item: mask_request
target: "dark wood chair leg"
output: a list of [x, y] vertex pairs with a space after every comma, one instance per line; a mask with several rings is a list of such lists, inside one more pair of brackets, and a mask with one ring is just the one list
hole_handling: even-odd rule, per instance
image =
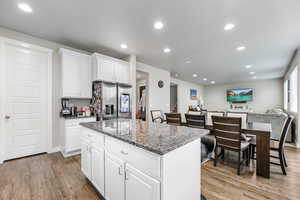
[[246, 156], [246, 165], [248, 168], [249, 164], [249, 159], [250, 161], [249, 156], [250, 147], [249, 146], [245, 152]]
[[240, 156], [241, 152], [239, 152], [238, 155], [238, 165], [237, 174], [240, 175], [240, 169], [241, 163], [240, 162], [241, 154]]
[[284, 159], [282, 151], [279, 151], [279, 156], [281, 168], [284, 175], [287, 175], [286, 172], [285, 168]]
[[225, 156], [225, 150], [223, 149], [221, 149], [221, 158], [224, 162]]
[[255, 145], [251, 145], [251, 158], [254, 159], [255, 157]]
[[282, 150], [283, 158], [285, 166], [286, 167], [288, 167], [285, 154], [284, 150]]
[[215, 155], [214, 158], [215, 156], [214, 161], [214, 166], [217, 166], [218, 152], [218, 148], [216, 145], [215, 149], [214, 154], [215, 152]]

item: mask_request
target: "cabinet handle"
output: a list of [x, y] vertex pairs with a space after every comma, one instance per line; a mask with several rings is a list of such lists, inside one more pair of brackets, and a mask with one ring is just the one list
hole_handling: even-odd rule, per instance
[[121, 149], [121, 154], [126, 155], [128, 155], [128, 153], [122, 150]]
[[125, 172], [125, 180], [129, 180], [129, 173], [126, 169]]
[[123, 174], [122, 166], [120, 166], [119, 169], [119, 175], [122, 176]]

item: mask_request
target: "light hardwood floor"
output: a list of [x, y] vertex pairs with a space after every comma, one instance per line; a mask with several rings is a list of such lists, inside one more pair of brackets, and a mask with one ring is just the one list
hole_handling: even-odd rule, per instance
[[254, 161], [252, 160], [249, 168], [245, 167], [241, 172], [241, 176], [237, 175], [236, 165], [235, 167], [232, 161], [221, 162], [215, 168], [212, 161], [206, 162], [202, 168], [202, 191], [208, 200], [300, 200], [300, 152], [292, 148], [286, 148], [288, 166], [287, 171], [287, 176], [282, 175], [280, 167], [278, 166], [271, 165], [271, 177], [269, 180], [255, 175]]
[[[75, 156], [70, 158], [64, 159], [60, 153], [44, 154], [36, 156], [9, 161], [0, 166], [0, 199], [3, 200], [95, 200], [103, 200], [96, 192], [89, 182], [85, 179], [80, 170], [80, 156]], [[242, 200], [255, 199], [262, 200], [266, 199], [279, 200], [300, 200], [300, 151], [296, 151], [292, 149], [288, 149], [287, 154], [287, 158], [289, 166], [287, 171], [288, 176], [281, 175], [279, 167], [272, 167], [271, 174], [271, 179], [267, 179], [256, 177], [252, 167], [246, 168], [242, 171], [241, 176], [236, 176], [236, 169], [227, 163], [221, 163], [215, 168], [212, 162], [205, 163], [202, 168], [202, 190], [208, 200]]]

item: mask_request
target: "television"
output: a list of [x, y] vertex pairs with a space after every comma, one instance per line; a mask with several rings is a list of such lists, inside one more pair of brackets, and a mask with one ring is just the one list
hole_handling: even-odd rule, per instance
[[254, 100], [253, 99], [253, 89], [230, 89], [228, 90], [227, 91], [227, 101], [233, 103], [242, 103], [250, 101]]

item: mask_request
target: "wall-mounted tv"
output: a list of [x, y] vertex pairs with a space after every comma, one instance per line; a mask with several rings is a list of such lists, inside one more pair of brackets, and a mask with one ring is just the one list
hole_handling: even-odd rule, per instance
[[231, 90], [227, 90], [227, 101], [230, 102], [235, 103], [239, 103], [251, 101], [253, 100], [253, 89], [229, 89]]

